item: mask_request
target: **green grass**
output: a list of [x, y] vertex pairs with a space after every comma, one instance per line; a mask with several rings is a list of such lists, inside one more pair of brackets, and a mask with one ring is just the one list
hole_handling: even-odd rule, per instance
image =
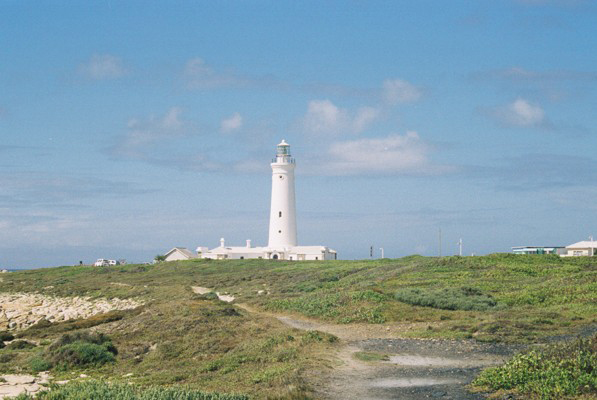
[[[71, 382], [65, 385], [53, 385], [50, 390], [45, 390], [36, 394], [35, 400], [95, 400], [99, 399], [106, 400], [248, 400], [249, 398], [244, 395], [210, 393], [184, 388], [170, 388], [156, 387], [142, 388], [133, 386], [126, 384], [111, 384], [106, 382], [93, 380], [78, 382]], [[33, 400], [33, 397], [26, 395], [21, 395], [15, 400]]]
[[495, 307], [499, 304], [489, 295], [483, 294], [480, 290], [468, 287], [460, 288], [444, 288], [440, 289], [418, 288], [409, 288], [400, 290], [395, 294], [396, 299], [407, 304], [416, 305], [448, 310], [466, 310], [485, 311]]
[[597, 396], [597, 335], [591, 338], [579, 339], [571, 343], [552, 345], [546, 348], [518, 354], [503, 366], [486, 369], [472, 382], [472, 386], [485, 390], [497, 391], [499, 390], [523, 395], [527, 398], [554, 399], [562, 399], [585, 395], [590, 396]]
[[362, 361], [371, 362], [384, 361], [388, 361], [390, 357], [386, 354], [379, 353], [375, 352], [354, 352], [354, 357]]
[[[145, 303], [135, 310], [110, 312], [79, 320], [53, 323], [43, 322], [17, 334], [22, 339], [39, 341], [41, 346], [31, 349], [0, 349], [0, 373], [40, 370], [49, 345], [63, 335], [92, 330], [108, 335], [119, 350], [114, 362], [80, 367], [90, 376], [124, 382], [123, 376], [132, 373], [126, 380], [138, 387], [184, 385], [194, 390], [243, 393], [261, 398], [299, 396], [310, 391], [303, 378], [308, 371], [328, 368], [328, 353], [336, 345], [335, 338], [322, 333], [303, 332], [286, 327], [270, 317], [253, 314], [215, 299], [213, 295], [196, 295], [190, 286], [210, 287], [234, 295], [238, 302], [276, 313], [289, 313], [335, 323], [406, 324], [405, 336], [429, 338], [473, 338], [481, 341], [534, 342], [553, 335], [574, 333], [596, 322], [597, 257], [562, 258], [549, 255], [526, 256], [497, 254], [481, 257], [454, 257], [434, 258], [415, 256], [392, 260], [294, 262], [262, 260], [233, 260], [221, 261], [195, 260], [143, 265], [130, 265], [100, 268], [83, 266], [50, 268], [4, 274], [0, 292], [35, 292], [59, 296], [89, 296], [93, 298], [135, 298]], [[70, 371], [54, 371], [58, 379], [71, 379]], [[453, 304], [442, 304], [442, 296]], [[422, 295], [415, 301], [413, 294]]]

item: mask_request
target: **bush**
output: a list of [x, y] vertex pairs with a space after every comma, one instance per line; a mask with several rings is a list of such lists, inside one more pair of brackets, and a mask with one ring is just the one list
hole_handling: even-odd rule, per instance
[[15, 336], [11, 333], [6, 331], [1, 331], [0, 334], [0, 341], [9, 341], [14, 340]]
[[415, 288], [399, 290], [395, 295], [396, 299], [402, 302], [413, 305], [425, 306], [439, 309], [454, 310], [466, 310], [485, 311], [498, 305], [496, 301], [491, 296], [483, 294], [480, 290], [468, 287], [460, 288], [424, 289]]
[[114, 361], [117, 350], [108, 337], [102, 334], [79, 333], [67, 334], [62, 336], [47, 349], [46, 361], [51, 365], [66, 369], [73, 366], [96, 365], [100, 365]]
[[515, 390], [526, 395], [543, 399], [559, 399], [569, 396], [577, 396], [585, 394], [597, 395], [597, 334], [591, 338], [585, 339], [578, 339], [571, 343], [550, 346], [540, 351], [536, 350], [516, 355], [503, 366], [486, 369], [472, 382], [473, 386], [494, 390]]
[[1, 353], [0, 356], [0, 363], [7, 363], [11, 361], [16, 357], [17, 357], [17, 354], [13, 353]]
[[53, 365], [42, 357], [38, 356], [35, 356], [29, 360], [29, 365], [30, 367], [33, 372], [40, 372], [49, 370], [52, 366]]
[[11, 350], [17, 350], [28, 349], [36, 347], [37, 346], [33, 343], [29, 342], [25, 340], [17, 340], [13, 341], [7, 345], [6, 344], [6, 349]]

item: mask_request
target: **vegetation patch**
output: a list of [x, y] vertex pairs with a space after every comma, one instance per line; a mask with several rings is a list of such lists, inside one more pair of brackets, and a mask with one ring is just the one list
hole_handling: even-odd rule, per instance
[[354, 352], [354, 357], [362, 361], [370, 362], [383, 361], [388, 361], [390, 357], [386, 354], [374, 352]]
[[41, 320], [24, 331], [18, 334], [19, 337], [35, 336], [40, 337], [47, 337], [53, 334], [83, 329], [87, 329], [96, 326], [107, 323], [121, 320], [126, 317], [137, 315], [142, 311], [143, 307], [138, 307], [131, 310], [115, 310], [104, 313], [94, 315], [88, 318], [53, 323], [45, 319]]
[[66, 334], [62, 336], [55, 342], [49, 346], [45, 359], [48, 365], [64, 370], [74, 367], [91, 365], [96, 366], [115, 361], [115, 357], [117, 350], [108, 337], [102, 334], [95, 334], [84, 332], [79, 332], [72, 334]]
[[9, 350], [19, 350], [35, 348], [36, 346], [35, 344], [25, 340], [15, 340], [6, 345], [6, 349]]
[[497, 301], [490, 296], [482, 293], [479, 289], [467, 287], [451, 288], [436, 289], [418, 288], [404, 289], [397, 291], [395, 296], [397, 300], [409, 304], [447, 310], [466, 310], [485, 311], [498, 305]]
[[476, 387], [481, 390], [502, 390], [524, 394], [527, 398], [560, 399], [572, 396], [579, 396], [584, 395], [593, 396], [597, 395], [597, 334], [591, 338], [578, 339], [570, 343], [552, 345], [540, 350], [534, 350], [516, 355], [503, 366], [486, 369], [472, 382], [472, 386]]
[[[102, 381], [90, 380], [85, 381], [71, 382], [64, 385], [52, 385], [51, 390], [47, 391], [41, 391], [34, 396], [36, 400], [92, 399], [113, 400], [216, 400], [249, 400], [248, 396], [244, 395], [213, 393], [209, 393], [201, 391], [178, 387], [173, 388], [157, 387], [143, 388], [126, 384], [110, 384]], [[29, 395], [22, 395], [17, 398], [20, 400], [33, 400], [33, 397]]]

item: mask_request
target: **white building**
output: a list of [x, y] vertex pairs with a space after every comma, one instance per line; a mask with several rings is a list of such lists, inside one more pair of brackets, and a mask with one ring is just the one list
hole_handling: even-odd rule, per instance
[[165, 254], [165, 258], [164, 261], [169, 261], [186, 260], [194, 258], [198, 258], [196, 257], [198, 256], [186, 248], [180, 247], [175, 247]]
[[220, 241], [220, 246], [210, 250], [206, 247], [198, 246], [197, 251], [198, 257], [209, 259], [244, 259], [255, 258], [289, 260], [332, 260], [337, 258], [337, 252], [325, 246], [299, 246], [297, 240], [296, 206], [294, 178], [295, 160], [291, 157], [289, 145], [283, 140], [277, 147], [276, 157], [272, 161], [272, 185], [268, 247], [251, 247], [251, 241], [247, 240], [246, 247], [226, 247], [223, 237]]
[[511, 248], [514, 254], [556, 254], [560, 255], [566, 253], [565, 247], [559, 246], [516, 246]]
[[562, 257], [579, 256], [593, 256], [597, 255], [597, 241], [593, 241], [592, 236], [589, 241], [582, 241], [566, 246], [566, 253], [561, 255]]

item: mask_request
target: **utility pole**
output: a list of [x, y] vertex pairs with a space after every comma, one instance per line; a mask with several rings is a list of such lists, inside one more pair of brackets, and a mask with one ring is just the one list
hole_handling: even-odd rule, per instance
[[439, 256], [441, 259], [442, 255], [442, 237], [441, 226], [439, 229]]
[[384, 255], [384, 249], [382, 248], [380, 248], [381, 253], [381, 257], [382, 259], [385, 258]]

